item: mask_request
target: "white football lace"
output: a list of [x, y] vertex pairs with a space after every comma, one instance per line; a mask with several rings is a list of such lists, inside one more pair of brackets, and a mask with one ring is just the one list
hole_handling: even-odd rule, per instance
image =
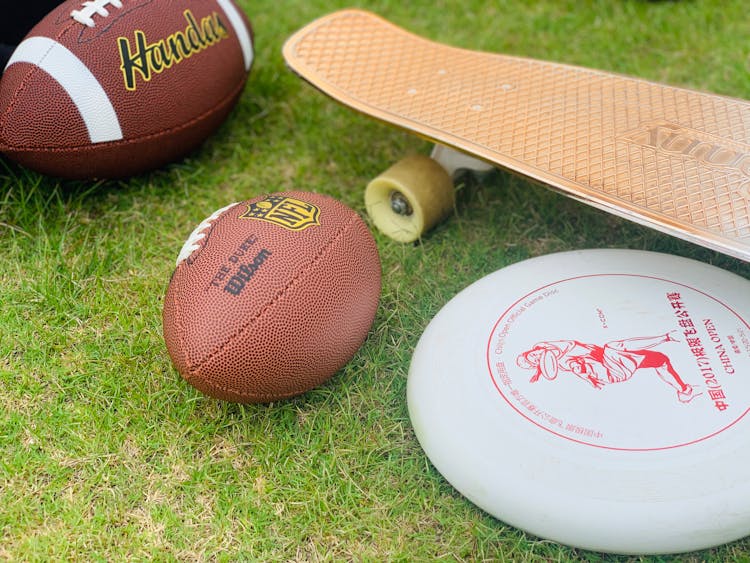
[[231, 203], [225, 207], [221, 208], [205, 219], [193, 230], [184, 244], [179, 254], [176, 263], [178, 267], [180, 263], [188, 258], [192, 253], [200, 248], [199, 242], [206, 237], [205, 231], [209, 229], [214, 221], [226, 210], [237, 204], [235, 203]]
[[70, 15], [76, 21], [89, 27], [94, 27], [95, 23], [93, 19], [94, 14], [104, 17], [108, 16], [109, 12], [106, 8], [107, 5], [111, 5], [116, 8], [122, 8], [122, 4], [121, 0], [91, 0], [89, 1], [83, 2], [83, 9], [79, 10], [73, 10]]

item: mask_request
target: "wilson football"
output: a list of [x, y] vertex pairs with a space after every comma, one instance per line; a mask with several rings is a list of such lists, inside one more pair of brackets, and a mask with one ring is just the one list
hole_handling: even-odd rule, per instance
[[219, 210], [199, 224], [183, 246], [167, 290], [163, 310], [163, 329], [166, 346], [177, 371], [192, 385], [209, 396], [235, 402], [270, 402], [298, 395], [326, 381], [352, 358], [367, 336], [377, 309], [381, 286], [380, 262], [374, 239], [362, 219], [351, 209], [329, 196], [299, 192], [285, 192], [234, 204]]
[[244, 13], [232, 0], [67, 0], [54, 9], [31, 30], [11, 55], [0, 83], [0, 151], [21, 164], [44, 173], [67, 178], [118, 178], [140, 173], [176, 160], [195, 148], [224, 121], [243, 89], [253, 61], [253, 31]]

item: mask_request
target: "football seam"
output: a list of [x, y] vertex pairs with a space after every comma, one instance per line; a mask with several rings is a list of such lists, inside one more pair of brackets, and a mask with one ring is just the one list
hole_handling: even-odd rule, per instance
[[[33, 151], [37, 153], [65, 153], [73, 151], [90, 150], [96, 147], [115, 147], [119, 145], [125, 145], [161, 137], [189, 127], [226, 107], [235, 97], [241, 93], [246, 83], [248, 74], [243, 79], [236, 88], [211, 108], [200, 115], [186, 122], [168, 129], [146, 135], [113, 141], [98, 143], [91, 145], [80, 145], [69, 147], [59, 147], [51, 148], [37, 147], [25, 145], [10, 145], [0, 139], [0, 151], [6, 152], [23, 151]], [[8, 106], [9, 111], [15, 101], [16, 97], [14, 97], [14, 102]], [[1, 117], [6, 117], [8, 111]]]
[[[176, 319], [176, 331], [179, 344], [179, 350], [184, 360], [188, 373], [192, 371], [190, 359], [185, 344], [185, 333], [183, 319], [181, 312], [180, 300], [175, 298], [173, 300], [175, 309]], [[236, 203], [229, 207], [212, 222], [211, 232], [214, 226], [230, 209], [239, 204], [240, 203]], [[180, 265], [179, 263], [174, 270], [170, 284], [174, 282], [175, 274]], [[204, 240], [204, 245], [208, 241]], [[179, 295], [180, 292], [176, 290]]]
[[[360, 218], [355, 213], [338, 231], [332, 239], [322, 247], [309, 263], [302, 269], [257, 313], [214, 350], [199, 362], [194, 365], [188, 365], [187, 370], [191, 377], [211, 386], [211, 387], [220, 391], [244, 398], [248, 398], [261, 401], [278, 399], [293, 396], [298, 393], [292, 393], [284, 396], [251, 394], [241, 392], [206, 380], [198, 373], [203, 366], [223, 351], [225, 347], [241, 335], [281, 300], [294, 285], [328, 252], [332, 245], [340, 239], [352, 226]], [[187, 354], [185, 354], [186, 363], [190, 364]], [[180, 331], [180, 341], [182, 344], [182, 331]], [[182, 323], [178, 321], [178, 325], [182, 326]]]

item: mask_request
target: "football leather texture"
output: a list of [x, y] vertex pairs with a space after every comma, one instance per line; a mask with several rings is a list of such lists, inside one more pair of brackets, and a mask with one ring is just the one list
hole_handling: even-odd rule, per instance
[[141, 173], [179, 159], [202, 143], [225, 120], [244, 88], [253, 60], [253, 31], [245, 13], [231, 0], [69, 0], [54, 9], [30, 31], [11, 56], [0, 82], [0, 151], [18, 163], [43, 173], [64, 178], [119, 178]]
[[301, 192], [284, 192], [261, 197], [220, 209], [197, 226], [184, 245], [166, 292], [163, 310], [163, 333], [169, 355], [182, 377], [206, 395], [228, 401], [248, 403], [269, 402], [296, 396], [321, 384], [348, 363], [366, 339], [377, 310], [381, 288], [381, 267], [376, 244], [366, 224], [353, 209], [326, 195]]

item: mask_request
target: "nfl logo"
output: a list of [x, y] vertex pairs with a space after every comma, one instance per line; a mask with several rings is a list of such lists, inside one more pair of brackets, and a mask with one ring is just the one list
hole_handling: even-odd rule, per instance
[[298, 199], [278, 195], [274, 195], [260, 201], [249, 205], [247, 210], [240, 218], [260, 220], [275, 224], [292, 231], [301, 231], [309, 227], [320, 225], [320, 209], [316, 206]]

